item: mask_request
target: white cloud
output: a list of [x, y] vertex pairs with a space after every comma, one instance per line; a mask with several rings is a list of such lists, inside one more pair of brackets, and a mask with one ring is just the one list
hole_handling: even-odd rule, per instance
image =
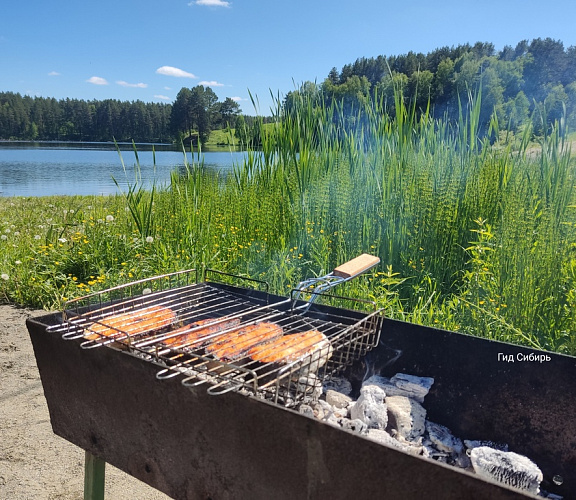
[[86, 82], [97, 85], [108, 85], [108, 81], [105, 79], [100, 77], [94, 76], [87, 80], [86, 81]]
[[148, 86], [147, 84], [143, 83], [138, 83], [134, 84], [123, 81], [116, 81], [117, 84], [123, 86], [123, 87], [142, 88], [147, 88]]
[[60, 76], [60, 73], [55, 71], [52, 71], [48, 73], [48, 76]]
[[190, 6], [195, 4], [196, 5], [205, 6], [226, 7], [230, 7], [231, 3], [231, 2], [226, 1], [222, 0], [197, 0], [190, 2], [188, 5]]
[[163, 100], [169, 100], [171, 99], [167, 96], [158, 94], [153, 96], [155, 97], [154, 98], [160, 99]]
[[236, 102], [245, 101], [249, 100], [247, 98], [243, 98], [236, 96], [234, 97], [229, 98]]
[[162, 66], [156, 70], [156, 73], [164, 75], [185, 78], [198, 78], [193, 74], [171, 66]]
[[164, 90], [172, 90], [172, 88], [167, 86], [166, 87], [165, 85]]
[[222, 87], [225, 85], [216, 81], [202, 81], [198, 84], [201, 85], [212, 87]]

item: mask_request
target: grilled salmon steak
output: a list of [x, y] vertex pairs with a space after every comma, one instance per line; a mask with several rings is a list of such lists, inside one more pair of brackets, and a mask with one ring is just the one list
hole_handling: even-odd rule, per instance
[[289, 364], [301, 360], [308, 361], [304, 358], [311, 355], [310, 360], [316, 361], [318, 366], [323, 365], [332, 353], [333, 349], [329, 340], [324, 334], [317, 330], [308, 331], [286, 335], [271, 341], [264, 345], [258, 345], [253, 347], [248, 351], [247, 355], [255, 361], [263, 363]]
[[100, 319], [84, 329], [87, 331], [86, 339], [93, 340], [103, 337], [114, 337], [123, 338], [126, 334], [133, 336], [146, 333], [163, 328], [167, 327], [178, 319], [175, 312], [169, 308], [161, 306], [150, 306], [145, 308], [108, 316]]
[[200, 320], [169, 332], [169, 337], [162, 340], [163, 343], [174, 348], [185, 347], [190, 347], [197, 348], [201, 347], [211, 340], [209, 337], [225, 330], [240, 325], [240, 318], [228, 319], [219, 321], [216, 317], [204, 320]]
[[284, 335], [282, 327], [276, 324], [268, 322], [261, 322], [240, 327], [222, 335], [206, 347], [206, 352], [221, 360], [234, 360], [245, 356], [250, 349], [259, 344], [264, 344]]

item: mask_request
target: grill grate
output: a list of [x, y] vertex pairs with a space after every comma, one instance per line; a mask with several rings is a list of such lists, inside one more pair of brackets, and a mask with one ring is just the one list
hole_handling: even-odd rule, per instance
[[[207, 391], [214, 395], [234, 391], [262, 398], [286, 406], [293, 406], [307, 399], [319, 397], [323, 382], [365, 354], [378, 343], [382, 319], [381, 310], [366, 313], [338, 308], [311, 307], [309, 302], [275, 296], [257, 290], [216, 282], [192, 282], [197, 275], [191, 270], [138, 281], [71, 301], [66, 305], [63, 324], [51, 328], [60, 332], [65, 340], [80, 340], [81, 348], [90, 349], [105, 346], [125, 351], [159, 365], [158, 380], [182, 375], [182, 383], [189, 388], [207, 383]], [[254, 348], [268, 346], [275, 341], [284, 343], [292, 341], [293, 354], [281, 356], [279, 360], [261, 359], [254, 355]], [[273, 330], [276, 339], [255, 336], [244, 332], [261, 332], [265, 326]], [[310, 333], [320, 340], [307, 349], [303, 343]], [[232, 356], [223, 348], [232, 344]], [[226, 342], [232, 335], [234, 342]]]

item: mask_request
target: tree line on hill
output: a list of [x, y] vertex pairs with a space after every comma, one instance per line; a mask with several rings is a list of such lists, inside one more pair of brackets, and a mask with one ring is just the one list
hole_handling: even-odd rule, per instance
[[167, 104], [145, 103], [141, 101], [127, 102], [112, 99], [87, 101], [78, 99], [63, 99], [23, 96], [18, 93], [2, 92], [0, 96], [0, 139], [9, 140], [90, 141], [110, 141], [114, 138], [120, 141], [133, 139], [138, 142], [161, 142], [170, 140], [171, 134], [169, 129], [171, 106]]
[[88, 141], [111, 141], [168, 142], [191, 138], [207, 141], [211, 130], [235, 126], [235, 121], [240, 112], [240, 107], [233, 99], [227, 98], [221, 103], [210, 88], [199, 85], [191, 89], [182, 88], [173, 104], [145, 103], [139, 100], [130, 102], [111, 99], [89, 101], [77, 99], [60, 99], [29, 96], [11, 92], [0, 92], [0, 139], [9, 140]]
[[[356, 119], [360, 101], [370, 96], [385, 100], [387, 110], [393, 116], [399, 94], [419, 112], [430, 110], [432, 117], [458, 120], [461, 106], [473, 92], [481, 94], [480, 123], [486, 129], [494, 113], [501, 127], [516, 133], [532, 122], [534, 134], [541, 134], [556, 120], [565, 117], [570, 128], [576, 127], [576, 47], [565, 48], [561, 41], [537, 38], [531, 41], [523, 40], [514, 47], [508, 46], [497, 52], [493, 44], [480, 42], [439, 48], [427, 54], [410, 52], [403, 55], [360, 58], [340, 70], [333, 68], [322, 83], [304, 82], [299, 89], [288, 93], [282, 103], [282, 113], [292, 112], [299, 97], [305, 96], [318, 105], [337, 104], [344, 125]], [[10, 92], [0, 92], [0, 139], [29, 140], [117, 141], [133, 140], [137, 142], [207, 141], [212, 129], [235, 128], [239, 142], [257, 147], [259, 143], [260, 124], [280, 117], [254, 117], [242, 115], [238, 104], [229, 97], [220, 102], [211, 88], [199, 85], [192, 88], [181, 88], [173, 104], [149, 103], [139, 101], [60, 99], [28, 96]]]
[[303, 95], [325, 105], [338, 101], [342, 114], [353, 117], [358, 101], [372, 95], [384, 100], [387, 108], [394, 114], [395, 99], [399, 94], [419, 112], [424, 112], [428, 109], [433, 117], [457, 120], [461, 104], [465, 104], [471, 94], [481, 95], [480, 122], [486, 129], [494, 112], [501, 127], [513, 131], [521, 130], [529, 121], [533, 122], [535, 134], [542, 134], [546, 126], [565, 116], [570, 128], [576, 127], [576, 47], [572, 46], [566, 49], [561, 41], [537, 38], [531, 41], [523, 40], [514, 47], [506, 46], [497, 53], [492, 43], [478, 43], [439, 48], [427, 54], [410, 52], [406, 55], [357, 59], [354, 63], [344, 65], [341, 70], [333, 68], [322, 83], [306, 82], [297, 90], [287, 94], [284, 103], [285, 110], [290, 110], [297, 98]]

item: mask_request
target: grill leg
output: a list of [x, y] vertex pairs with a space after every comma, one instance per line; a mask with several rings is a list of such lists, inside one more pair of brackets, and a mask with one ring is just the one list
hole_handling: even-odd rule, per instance
[[94, 456], [90, 452], [86, 451], [85, 454], [85, 466], [84, 489], [84, 500], [104, 500], [105, 480], [105, 468], [106, 462]]

